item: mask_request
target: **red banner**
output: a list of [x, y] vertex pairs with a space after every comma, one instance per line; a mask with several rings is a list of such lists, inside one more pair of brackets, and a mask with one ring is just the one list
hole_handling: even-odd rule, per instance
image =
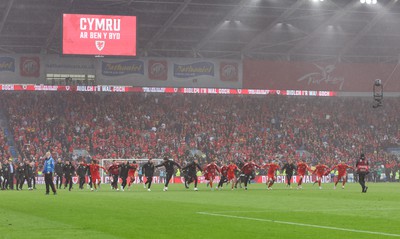
[[290, 90], [294, 89], [319, 91], [323, 90], [330, 91], [357, 92], [372, 92], [373, 84], [376, 79], [381, 79], [386, 91], [395, 92], [400, 92], [400, 86], [397, 82], [400, 75], [400, 68], [395, 64], [380, 64], [342, 63], [321, 63], [299, 62], [267, 61], [250, 60], [248, 59], [243, 61], [243, 87], [255, 89], [273, 89]]
[[157, 93], [164, 93], [197, 94], [209, 94], [232, 95], [275, 95], [298, 96], [314, 96], [327, 97], [336, 96], [336, 92], [330, 91], [319, 91], [297, 90], [266, 90], [244, 89], [209, 88], [182, 88], [160, 87], [144, 87], [122, 86], [103, 85], [93, 86], [84, 86], [44, 85], [22, 84], [0, 84], [0, 91], [61, 91], [84, 92], [110, 92], [115, 93], [134, 92]]
[[122, 16], [100, 15], [70, 14], [63, 14], [63, 54], [99, 55], [136, 56], [136, 16]]

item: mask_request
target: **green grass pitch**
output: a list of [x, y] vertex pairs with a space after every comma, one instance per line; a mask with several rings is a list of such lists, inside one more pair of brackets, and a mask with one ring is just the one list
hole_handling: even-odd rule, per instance
[[227, 186], [221, 191], [212, 191], [203, 184], [199, 185], [199, 192], [194, 192], [192, 187], [188, 190], [184, 189], [183, 185], [171, 184], [167, 193], [162, 191], [162, 184], [154, 185], [150, 193], [140, 185], [134, 185], [134, 191], [117, 192], [110, 189], [109, 185], [102, 185], [102, 189], [96, 192], [74, 189], [70, 192], [66, 190], [59, 190], [57, 195], [44, 195], [44, 188], [42, 184], [36, 191], [0, 191], [0, 238], [86, 238], [180, 238], [185, 239], [230, 238], [296, 238], [317, 238], [342, 239], [353, 238], [362, 239], [393, 238], [400, 237], [400, 185], [396, 183], [370, 183], [368, 193], [363, 194], [358, 184], [348, 183], [345, 190], [339, 189], [333, 190], [333, 184], [324, 184], [322, 190], [309, 184], [304, 185], [304, 190], [288, 189], [282, 184], [275, 184], [273, 190], [267, 191], [265, 185], [251, 184], [248, 191], [242, 190], [231, 191]]

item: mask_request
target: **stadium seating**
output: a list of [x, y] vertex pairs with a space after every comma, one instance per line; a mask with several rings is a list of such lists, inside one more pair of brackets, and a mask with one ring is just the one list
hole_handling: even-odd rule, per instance
[[73, 149], [86, 149], [96, 158], [145, 158], [150, 156], [160, 158], [167, 153], [182, 163], [187, 159], [187, 151], [196, 149], [204, 153], [207, 159], [216, 157], [224, 161], [240, 158], [251, 158], [257, 161], [296, 154], [296, 150], [305, 150], [310, 153], [309, 162], [322, 161], [330, 165], [341, 159], [352, 164], [360, 152], [364, 152], [375, 161], [384, 162], [384, 157], [376, 157], [375, 151], [388, 147], [399, 147], [399, 132], [398, 112], [400, 101], [396, 99], [386, 99], [384, 107], [376, 110], [371, 109], [371, 99], [359, 98], [345, 98], [289, 97], [271, 96], [263, 97], [180, 95], [154, 94], [99, 94], [77, 93], [50, 93], [8, 93], [0, 96], [1, 100], [6, 103], [6, 111], [19, 153], [22, 157], [36, 159], [43, 155], [46, 151], [51, 150], [59, 157], [70, 157]]

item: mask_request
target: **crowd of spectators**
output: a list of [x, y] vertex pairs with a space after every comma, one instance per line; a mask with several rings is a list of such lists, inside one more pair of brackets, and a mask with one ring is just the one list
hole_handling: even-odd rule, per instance
[[372, 109], [372, 99], [356, 97], [337, 97], [333, 98], [305, 97], [261, 96], [182, 95], [134, 93], [130, 94], [80, 93], [57, 92], [31, 93], [27, 92], [21, 93], [11, 92], [0, 96], [3, 106], [3, 110], [8, 117], [10, 128], [13, 132], [20, 158], [38, 159], [51, 149], [55, 157], [71, 158], [74, 149], [86, 149], [95, 159], [110, 158], [161, 158], [167, 154], [183, 165], [192, 153], [197, 153], [204, 162], [213, 158], [226, 162], [230, 160], [247, 159], [262, 161], [288, 157], [301, 158], [311, 164], [321, 161], [331, 166], [341, 160], [353, 164], [361, 152], [365, 153], [370, 160], [378, 165], [390, 164], [397, 169], [398, 165], [396, 159], [383, 152], [388, 147], [400, 147], [400, 124], [398, 114], [400, 102], [397, 98], [385, 99], [383, 107]]
[[9, 149], [8, 139], [7, 138], [2, 127], [0, 127], [0, 158], [8, 158], [10, 154]]

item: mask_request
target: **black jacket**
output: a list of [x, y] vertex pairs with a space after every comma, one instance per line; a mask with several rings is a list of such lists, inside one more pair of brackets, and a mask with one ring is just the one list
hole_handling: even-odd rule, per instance
[[122, 164], [120, 165], [119, 166], [120, 170], [119, 173], [119, 177], [123, 178], [127, 178], [128, 176], [129, 169], [134, 168], [132, 167], [128, 164]]
[[156, 166], [156, 168], [161, 167], [165, 167], [167, 173], [174, 173], [174, 167], [175, 165], [179, 168], [181, 169], [181, 166], [177, 163], [173, 161], [169, 160], [168, 161], [164, 161], [164, 162]]
[[286, 173], [286, 174], [291, 175], [293, 175], [294, 171], [296, 168], [296, 166], [292, 163], [287, 163], [282, 167], [282, 171], [284, 171], [285, 169]]
[[16, 170], [16, 177], [19, 178], [24, 178], [25, 176], [25, 167], [23, 166], [19, 166]]
[[69, 177], [73, 176], [75, 171], [75, 167], [71, 164], [65, 164], [63, 168], [63, 171], [65, 175], [65, 177]]
[[86, 169], [87, 170], [85, 165], [79, 165], [77, 168], [76, 172], [79, 177], [85, 177], [86, 173]]
[[182, 170], [186, 170], [187, 168], [188, 172], [187, 174], [190, 175], [195, 176], [197, 172], [196, 169], [196, 168], [201, 171], [202, 171], [201, 167], [199, 166], [200, 165], [194, 162], [189, 163], [186, 167], [185, 165], [184, 169], [183, 167]]
[[55, 165], [54, 171], [58, 176], [62, 176], [63, 175], [63, 171], [64, 165], [61, 161], [61, 163], [57, 162]]
[[31, 165], [30, 164], [26, 164], [24, 165], [25, 169], [25, 176], [26, 178], [30, 178], [33, 177], [33, 169]]
[[8, 164], [4, 164], [2, 165], [3, 177], [8, 178], [9, 176], [9, 165]]
[[155, 168], [154, 163], [150, 163], [148, 162], [142, 166], [142, 173], [147, 177], [152, 177], [154, 174]]

